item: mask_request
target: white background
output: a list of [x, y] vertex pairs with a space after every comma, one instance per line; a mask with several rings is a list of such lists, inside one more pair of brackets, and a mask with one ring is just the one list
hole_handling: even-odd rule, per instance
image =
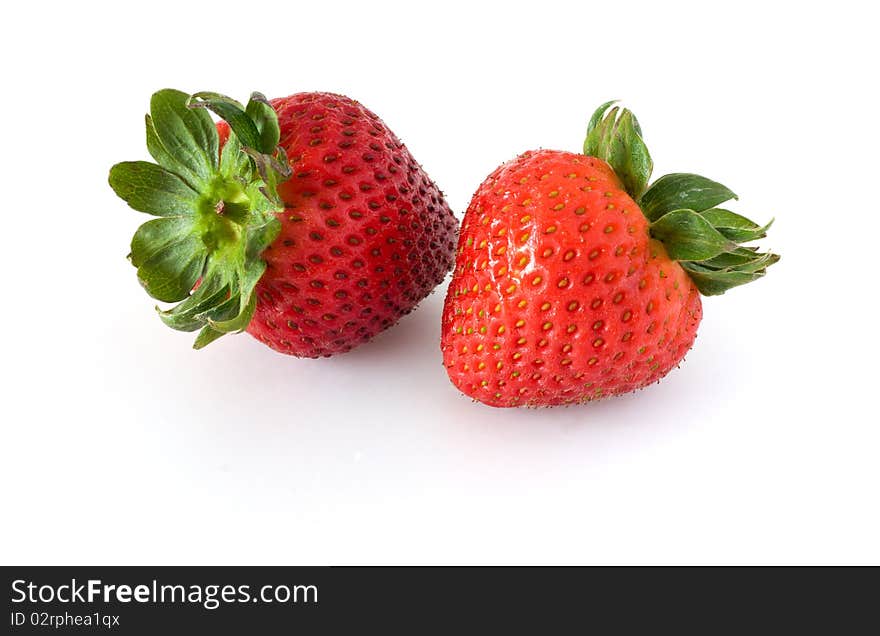
[[[877, 301], [878, 173], [877, 25], [862, 2], [804, 3], [553, 2], [449, 3], [310, 2], [190, 4], [154, 1], [147, 4], [13, 3], [4, 8], [2, 112], [2, 401], [0, 562], [60, 564], [595, 563], [880, 563]], [[255, 88], [273, 97], [311, 89], [342, 92], [363, 101], [397, 131], [461, 215], [478, 183], [500, 162], [533, 147], [578, 150], [590, 112], [603, 100], [621, 97], [639, 115], [658, 175], [689, 170], [720, 180], [742, 195], [738, 209], [759, 220], [777, 217], [767, 246], [784, 255], [765, 280], [704, 302], [705, 315], [694, 350], [664, 382], [637, 394], [577, 408], [550, 410], [492, 410], [462, 397], [446, 379], [438, 346], [443, 286], [397, 327], [348, 355], [316, 362], [277, 355], [247, 336], [229, 337], [198, 353], [189, 348], [191, 337], [163, 327], [125, 259], [130, 234], [146, 218], [126, 208], [105, 183], [115, 161], [146, 158], [142, 120], [151, 93], [161, 87], [220, 91], [243, 99]]]

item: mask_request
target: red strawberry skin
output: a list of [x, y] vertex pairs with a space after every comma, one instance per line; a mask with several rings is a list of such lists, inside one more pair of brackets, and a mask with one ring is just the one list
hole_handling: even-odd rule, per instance
[[477, 190], [465, 215], [459, 237], [454, 276], [447, 294], [442, 321], [442, 349], [445, 366], [452, 382], [468, 396], [495, 407], [548, 406], [582, 402], [636, 390], [659, 380], [680, 362], [693, 343], [702, 314], [699, 292], [682, 267], [667, 256], [662, 244], [649, 238], [649, 223], [608, 164], [597, 158], [560, 151], [543, 150], [526, 153], [496, 169]]
[[[293, 176], [277, 188], [286, 208], [276, 216], [283, 226], [278, 237], [262, 256], [268, 267], [256, 287], [257, 309], [246, 331], [278, 352], [303, 357], [323, 357], [347, 351], [394, 324], [434, 289], [452, 267], [457, 223], [441, 192], [391, 130], [373, 113], [359, 103], [344, 96], [327, 93], [302, 93], [271, 101], [277, 113], [281, 132], [280, 142], [290, 161]], [[220, 122], [221, 141], [228, 137], [228, 127]]]

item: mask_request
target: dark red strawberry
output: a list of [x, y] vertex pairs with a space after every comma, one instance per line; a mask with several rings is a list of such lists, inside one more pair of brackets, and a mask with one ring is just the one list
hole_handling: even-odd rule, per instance
[[[302, 93], [268, 102], [256, 93], [246, 106], [214, 93], [187, 94], [167, 89], [153, 95], [147, 122], [147, 145], [157, 164], [133, 161], [115, 165], [110, 173], [110, 185], [131, 207], [160, 217], [143, 225], [133, 237], [131, 259], [146, 290], [156, 299], [180, 304], [159, 314], [174, 329], [200, 332], [195, 345], [198, 349], [224, 334], [245, 330], [277, 351], [303, 357], [330, 356], [365, 342], [413, 309], [440, 282], [451, 267], [457, 224], [441, 193], [404, 146], [375, 114], [348, 97], [326, 93]], [[224, 120], [215, 126], [206, 109], [213, 110]]]
[[454, 278], [449, 287], [443, 315], [442, 346], [445, 366], [453, 383], [467, 395], [493, 406], [546, 406], [582, 402], [635, 390], [657, 381], [679, 363], [693, 343], [702, 315], [700, 294], [717, 294], [760, 277], [779, 257], [737, 245], [765, 236], [766, 228], [716, 206], [736, 196], [724, 186], [696, 175], [676, 174], [663, 177], [645, 191], [653, 166], [632, 113], [605, 105], [593, 116], [583, 154], [549, 150], [528, 152], [496, 169], [477, 190], [465, 215], [460, 234]]

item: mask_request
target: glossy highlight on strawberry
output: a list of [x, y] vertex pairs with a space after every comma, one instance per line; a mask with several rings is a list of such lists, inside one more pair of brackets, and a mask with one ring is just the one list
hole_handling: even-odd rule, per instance
[[456, 266], [444, 306], [441, 349], [449, 378], [464, 394], [492, 406], [554, 406], [589, 401], [639, 389], [659, 380], [677, 365], [693, 344], [702, 316], [700, 293], [715, 294], [761, 276], [778, 257], [740, 246], [735, 242], [760, 238], [766, 231], [741, 216], [714, 207], [735, 196], [721, 185], [695, 175], [671, 175], [658, 180], [659, 190], [646, 189], [652, 164], [633, 116], [604, 105], [591, 124], [587, 155], [553, 150], [529, 151], [496, 169], [477, 189], [463, 220], [456, 257]]

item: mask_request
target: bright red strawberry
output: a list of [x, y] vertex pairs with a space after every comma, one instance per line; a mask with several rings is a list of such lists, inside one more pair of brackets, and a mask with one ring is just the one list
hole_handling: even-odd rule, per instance
[[587, 401], [635, 390], [659, 380], [678, 364], [692, 345], [702, 316], [700, 294], [717, 294], [760, 277], [778, 257], [737, 245], [765, 236], [766, 228], [716, 206], [736, 196], [722, 185], [696, 175], [676, 174], [660, 178], [646, 191], [652, 163], [632, 113], [604, 104], [592, 118], [583, 155], [551, 150], [528, 152], [496, 169], [477, 190], [464, 217], [459, 238], [455, 274], [448, 291], [443, 314], [442, 345], [445, 366], [453, 383], [464, 393], [491, 406], [548, 406]]
[[[147, 146], [157, 163], [127, 162], [112, 167], [109, 184], [131, 207], [160, 217], [143, 225], [133, 237], [131, 258], [143, 287], [156, 299], [180, 304], [159, 314], [168, 325], [181, 331], [201, 330], [195, 345], [198, 349], [224, 334], [244, 330], [279, 352], [306, 357], [327, 356], [347, 351], [395, 323], [438, 285], [451, 267], [457, 223], [441, 193], [404, 146], [375, 114], [348, 97], [326, 93], [302, 93], [268, 102], [256, 93], [246, 107], [218, 94], [162, 90], [153, 95], [147, 123]], [[206, 109], [214, 110], [224, 121], [214, 124]]]

